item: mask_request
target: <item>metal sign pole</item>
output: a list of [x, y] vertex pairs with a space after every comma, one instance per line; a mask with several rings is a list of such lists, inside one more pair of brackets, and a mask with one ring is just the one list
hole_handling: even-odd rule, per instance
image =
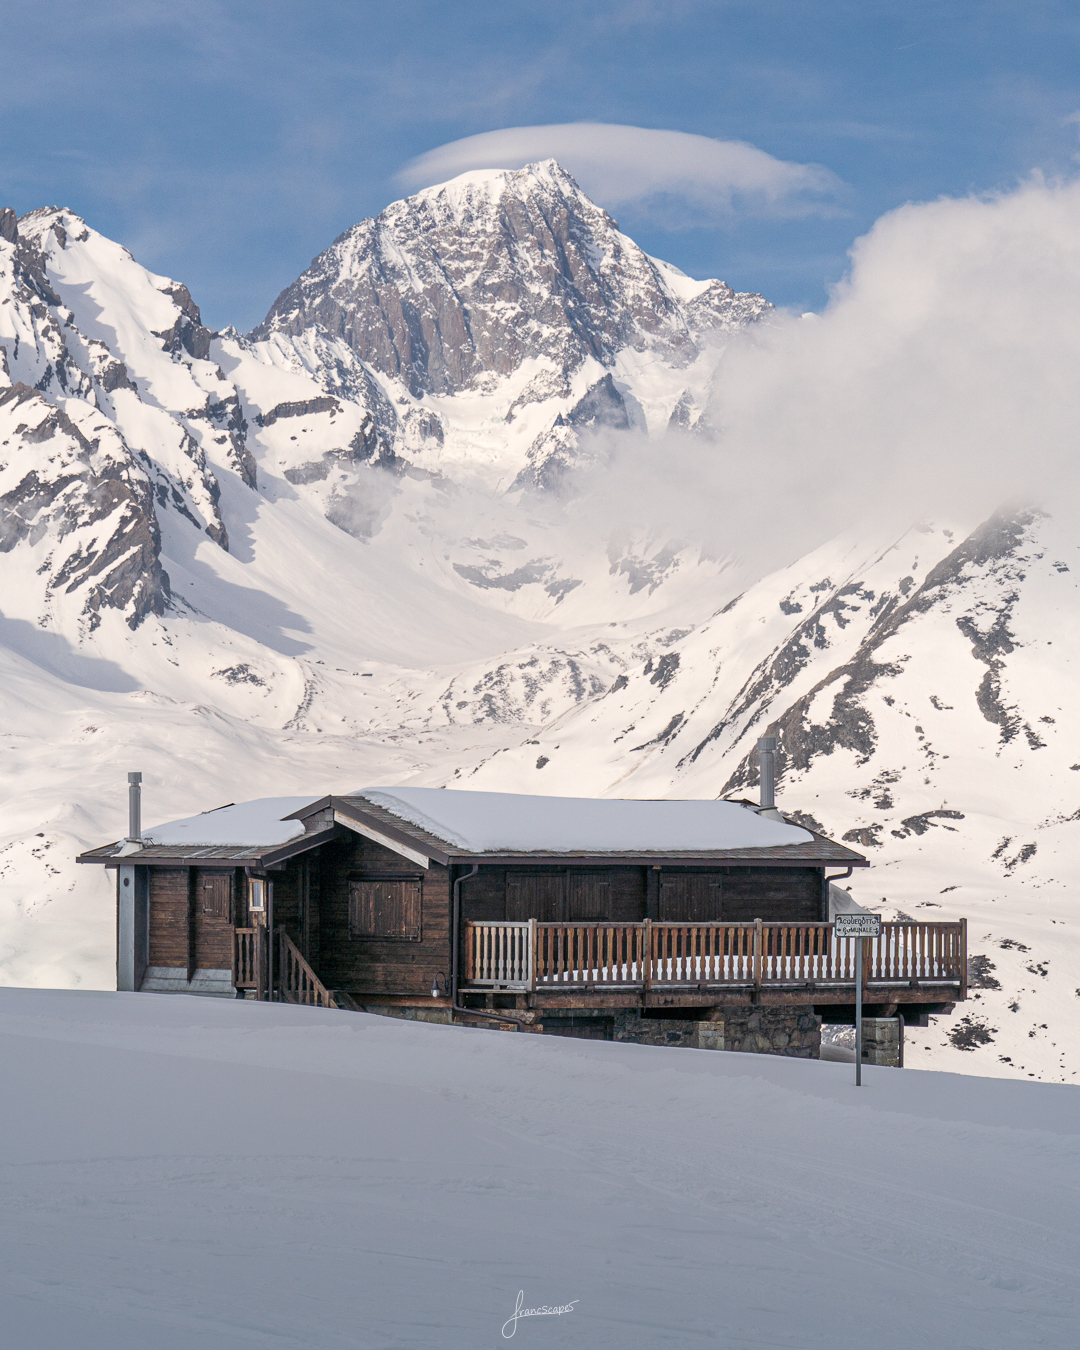
[[854, 1001], [855, 1005], [855, 1042], [856, 1086], [862, 1086], [863, 1030], [863, 975], [864, 945], [867, 938], [879, 939], [881, 932], [880, 916], [863, 911], [855, 913], [840, 913], [834, 917], [834, 933], [836, 938], [855, 941]]
[[855, 1061], [856, 1069], [855, 1078], [856, 1086], [861, 1086], [862, 1078], [863, 1031], [862, 1024], [863, 1013], [862, 1002], [862, 963], [864, 939], [859, 937], [855, 939], [856, 947], [855, 980], [856, 987], [855, 1022]]

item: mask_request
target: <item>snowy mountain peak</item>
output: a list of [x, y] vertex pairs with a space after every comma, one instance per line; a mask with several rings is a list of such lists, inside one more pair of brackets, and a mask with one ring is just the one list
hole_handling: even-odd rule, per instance
[[657, 266], [554, 160], [515, 169], [471, 172], [388, 206], [380, 215], [347, 229], [278, 299], [252, 337], [332, 335], [372, 371], [401, 382], [412, 397], [445, 396], [490, 389], [531, 360], [556, 369], [563, 383], [589, 360], [608, 370], [622, 350], [651, 351], [668, 366], [685, 367], [695, 359], [704, 333], [731, 331], [761, 316], [769, 306], [759, 295], [738, 295], [720, 281], [710, 282], [688, 301]]
[[[415, 202], [428, 202], [436, 212], [449, 210], [461, 225], [507, 198], [511, 198], [523, 203], [554, 194], [566, 197], [573, 196], [589, 202], [572, 176], [552, 158], [515, 169], [479, 169], [467, 171], [450, 180], [422, 189], [408, 200]], [[406, 203], [393, 204], [388, 210]]]

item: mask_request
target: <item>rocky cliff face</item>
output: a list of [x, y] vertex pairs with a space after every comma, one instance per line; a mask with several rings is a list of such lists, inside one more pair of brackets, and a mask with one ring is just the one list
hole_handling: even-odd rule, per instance
[[[252, 340], [283, 334], [297, 338], [312, 329], [339, 340], [374, 371], [400, 381], [412, 396], [449, 396], [489, 387], [493, 377], [513, 375], [525, 363], [544, 362], [566, 382], [588, 359], [610, 368], [621, 350], [649, 351], [664, 364], [684, 368], [696, 358], [704, 334], [733, 332], [760, 317], [769, 307], [761, 295], [737, 294], [719, 280], [698, 284], [644, 254], [553, 160], [519, 170], [471, 173], [397, 203], [343, 233], [277, 300]], [[531, 396], [543, 399], [549, 386], [534, 386]]]
[[[735, 292], [720, 280], [696, 281], [641, 251], [553, 160], [519, 170], [474, 172], [417, 194], [346, 230], [279, 298], [249, 339], [317, 379], [327, 391], [362, 404], [391, 449], [431, 469], [468, 462], [473, 473], [482, 466], [500, 487], [560, 488], [568, 469], [580, 462], [597, 430], [632, 425], [651, 433], [698, 420], [710, 375], [730, 337], [763, 318], [771, 308], [762, 296]], [[483, 396], [489, 416], [482, 431], [476, 420], [476, 396]]]
[[[133, 629], [150, 613], [163, 614], [170, 587], [160, 561], [160, 535], [149, 476], [106, 420], [82, 415], [82, 426], [28, 385], [18, 382], [0, 391], [0, 553], [8, 554], [21, 545], [30, 555], [22, 561], [25, 582], [34, 576], [42, 578], [46, 614], [60, 595], [78, 594], [86, 632], [98, 627], [103, 609], [121, 610]], [[36, 451], [30, 464], [26, 462], [30, 448]]]
[[[193, 378], [191, 349], [205, 347], [208, 335], [185, 288], [158, 284], [119, 247], [95, 235], [72, 213], [47, 207], [17, 221], [8, 209], [0, 224], [0, 370], [7, 387], [0, 389], [0, 413], [4, 426], [0, 536], [4, 552], [31, 550], [36, 562], [30, 572], [42, 614], [56, 609], [63, 596], [92, 632], [107, 609], [119, 609], [134, 628], [150, 613], [161, 614], [169, 598], [169, 581], [161, 562], [160, 511], [172, 511], [225, 548], [228, 535], [219, 508], [220, 487], [207, 461], [200, 420], [223, 430], [239, 469], [246, 452], [230, 421], [229, 396], [210, 367]], [[154, 348], [160, 365], [181, 367], [186, 374], [172, 390], [154, 369]], [[111, 296], [119, 271], [127, 293]], [[175, 406], [182, 387], [185, 408]]]

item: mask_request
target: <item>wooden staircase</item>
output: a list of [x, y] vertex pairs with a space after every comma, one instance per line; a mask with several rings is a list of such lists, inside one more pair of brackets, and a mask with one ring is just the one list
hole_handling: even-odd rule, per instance
[[309, 1006], [361, 1011], [347, 994], [327, 989], [285, 930], [279, 927], [274, 932], [275, 968], [272, 989], [267, 978], [268, 970], [266, 931], [265, 926], [235, 929], [233, 972], [234, 987], [239, 990], [253, 990], [257, 999], [279, 1001]]
[[284, 929], [278, 928], [276, 932], [278, 963], [278, 976], [275, 991], [279, 1001], [318, 1007], [339, 1008], [343, 1006], [336, 995], [324, 986]]

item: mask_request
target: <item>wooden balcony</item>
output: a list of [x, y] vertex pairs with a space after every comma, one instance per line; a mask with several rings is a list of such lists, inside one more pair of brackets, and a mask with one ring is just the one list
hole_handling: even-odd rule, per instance
[[[563, 991], [738, 991], [800, 990], [854, 996], [856, 939], [836, 938], [832, 924], [736, 923], [542, 923], [533, 920], [513, 923], [467, 922], [464, 934], [463, 989], [551, 994]], [[955, 923], [883, 923], [879, 938], [863, 939], [863, 1000], [873, 991], [889, 1001], [914, 988], [948, 986], [954, 999], [966, 995], [966, 920]]]

